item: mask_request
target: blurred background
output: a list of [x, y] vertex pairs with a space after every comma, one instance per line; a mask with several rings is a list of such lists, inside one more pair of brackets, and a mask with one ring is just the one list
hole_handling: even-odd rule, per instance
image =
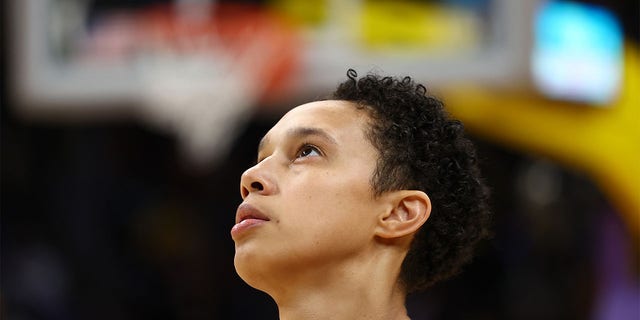
[[464, 121], [470, 137], [477, 143], [485, 177], [492, 190], [492, 207], [495, 214], [494, 238], [482, 244], [477, 258], [457, 277], [409, 298], [408, 307], [412, 319], [640, 319], [640, 100], [639, 1], [431, 0], [412, 1], [336, 0], [209, 1], [203, 0], [23, 0], [2, 2], [0, 113], [1, 129], [1, 251], [0, 314], [3, 319], [277, 319], [277, 308], [268, 296], [249, 287], [240, 280], [233, 268], [233, 243], [229, 236], [239, 198], [239, 175], [254, 162], [258, 139], [291, 107], [327, 96], [346, 76], [347, 68], [415, 78], [444, 101], [450, 113]]

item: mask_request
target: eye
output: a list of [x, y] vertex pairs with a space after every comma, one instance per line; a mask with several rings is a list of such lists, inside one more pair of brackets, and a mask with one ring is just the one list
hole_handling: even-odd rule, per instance
[[322, 154], [317, 147], [314, 146], [310, 144], [304, 144], [298, 151], [296, 155], [296, 158], [300, 158], [314, 156], [321, 156]]

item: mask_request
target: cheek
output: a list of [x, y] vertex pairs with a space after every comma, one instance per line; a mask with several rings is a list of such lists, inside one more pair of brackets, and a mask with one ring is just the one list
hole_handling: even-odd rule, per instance
[[[288, 198], [293, 201], [318, 205], [323, 205], [327, 206], [331, 204], [343, 206], [348, 206], [358, 202], [363, 202], [369, 195], [369, 180], [361, 178], [359, 174], [341, 174], [327, 171], [312, 175], [301, 175], [295, 179], [296, 181], [289, 184], [290, 187]], [[338, 207], [333, 208], [338, 210]]]
[[320, 231], [348, 229], [366, 224], [366, 220], [373, 214], [370, 209], [371, 194], [368, 180], [358, 175], [335, 174], [330, 172], [326, 172], [312, 177], [305, 177], [300, 181], [305, 181], [304, 185], [300, 184], [291, 184], [287, 199], [287, 211], [291, 214], [290, 219], [295, 220], [296, 224], [307, 223], [307, 232], [312, 226]]

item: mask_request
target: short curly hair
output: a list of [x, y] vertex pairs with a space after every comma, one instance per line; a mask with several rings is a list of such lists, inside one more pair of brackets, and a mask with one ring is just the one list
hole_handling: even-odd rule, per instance
[[488, 207], [488, 189], [480, 177], [475, 148], [465, 136], [462, 123], [447, 114], [441, 101], [427, 94], [425, 86], [416, 83], [410, 77], [396, 78], [369, 74], [359, 79], [357, 74], [352, 68], [347, 71], [348, 79], [337, 87], [331, 98], [353, 102], [358, 108], [366, 110], [371, 119], [367, 135], [380, 155], [371, 181], [376, 197], [387, 191], [410, 189], [423, 191], [431, 198], [432, 208], [431, 216], [416, 234], [401, 268], [400, 281], [408, 293], [424, 289], [459, 272], [462, 266], [470, 260], [478, 242], [489, 235], [490, 211]]

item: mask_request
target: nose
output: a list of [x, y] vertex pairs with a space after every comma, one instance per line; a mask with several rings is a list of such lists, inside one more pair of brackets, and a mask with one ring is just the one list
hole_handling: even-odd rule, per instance
[[244, 200], [249, 194], [253, 193], [263, 195], [268, 195], [272, 193], [274, 189], [274, 184], [269, 176], [268, 171], [263, 168], [264, 161], [248, 169], [242, 174], [240, 184], [241, 190], [241, 195]]

